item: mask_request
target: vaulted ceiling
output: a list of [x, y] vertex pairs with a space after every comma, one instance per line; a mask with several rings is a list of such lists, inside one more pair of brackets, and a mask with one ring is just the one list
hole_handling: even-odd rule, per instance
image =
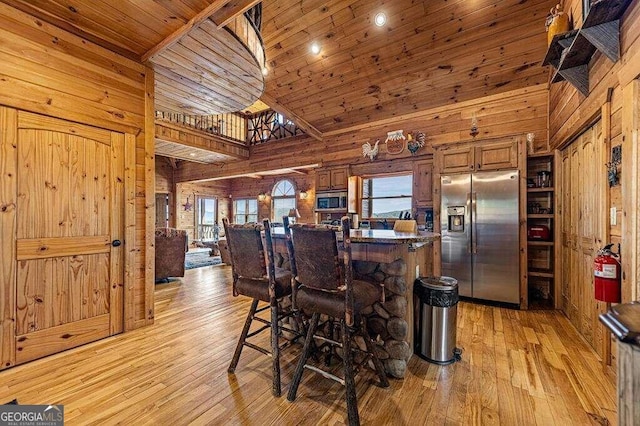
[[[234, 54], [233, 40], [214, 41], [222, 30], [215, 29], [229, 23], [231, 18], [257, 2], [249, 0], [20, 0], [0, 0], [135, 60], [150, 59], [157, 70], [160, 109], [197, 113], [213, 112], [216, 107], [243, 110], [264, 90], [262, 99], [322, 133], [342, 129], [356, 129], [362, 125], [391, 117], [534, 85], [547, 84], [547, 71], [538, 65], [546, 50], [544, 27], [545, 16], [556, 0], [272, 0], [263, 0], [262, 32], [269, 74], [263, 79], [249, 57]], [[199, 16], [206, 25], [193, 31], [159, 55], [153, 51], [174, 34], [186, 31]], [[387, 23], [382, 27], [374, 26], [373, 19], [378, 12], [386, 13]], [[312, 41], [322, 47], [319, 56], [309, 52]]]
[[[345, 128], [394, 116], [547, 82], [547, 71], [539, 65], [546, 51], [545, 16], [557, 0], [430, 0], [331, 0], [327, 1], [263, 0], [263, 33], [269, 70], [265, 91], [279, 103], [292, 110], [322, 132]], [[387, 17], [386, 26], [378, 27], [373, 24], [375, 15], [383, 11]], [[312, 41], [320, 45], [321, 53], [315, 56], [309, 51]]]
[[260, 1], [257, 0], [18, 0], [0, 0], [109, 49], [137, 61], [149, 61], [156, 71], [156, 110], [197, 115], [216, 114], [241, 110], [253, 104], [264, 91], [264, 79], [262, 72], [264, 53], [259, 36], [241, 12]]

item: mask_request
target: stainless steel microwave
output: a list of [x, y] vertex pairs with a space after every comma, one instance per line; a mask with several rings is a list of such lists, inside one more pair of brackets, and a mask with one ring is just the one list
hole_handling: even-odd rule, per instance
[[343, 211], [347, 211], [347, 202], [348, 196], [347, 192], [318, 192], [316, 195], [316, 199], [315, 210], [320, 212]]

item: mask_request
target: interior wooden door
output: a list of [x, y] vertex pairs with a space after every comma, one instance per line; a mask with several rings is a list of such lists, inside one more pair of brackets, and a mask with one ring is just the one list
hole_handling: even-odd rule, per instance
[[571, 226], [571, 192], [568, 190], [571, 186], [571, 165], [569, 149], [565, 149], [562, 153], [561, 187], [556, 189], [561, 194], [562, 200], [562, 208], [559, 222], [561, 227], [562, 261], [563, 266], [560, 285], [561, 287], [561, 307], [564, 312], [569, 315], [571, 296], [571, 289], [570, 285], [572, 273], [571, 265], [571, 256], [572, 238], [570, 226]]
[[18, 112], [17, 155], [16, 260], [17, 264], [16, 297], [16, 363], [24, 362], [121, 332], [123, 328], [124, 250], [122, 243], [124, 230], [124, 135], [118, 133], [24, 112]]
[[560, 221], [562, 237], [562, 260], [563, 268], [561, 280], [562, 307], [570, 320], [596, 352], [604, 357], [608, 352], [608, 337], [598, 319], [598, 314], [605, 310], [604, 304], [597, 302], [594, 297], [593, 270], [593, 261], [599, 247], [599, 243], [607, 237], [599, 234], [605, 219], [600, 212], [602, 203], [607, 202], [598, 198], [599, 190], [605, 183], [606, 175], [598, 172], [602, 170], [602, 151], [605, 147], [602, 131], [602, 122], [598, 121], [562, 151], [562, 180], [561, 184], [562, 210]]

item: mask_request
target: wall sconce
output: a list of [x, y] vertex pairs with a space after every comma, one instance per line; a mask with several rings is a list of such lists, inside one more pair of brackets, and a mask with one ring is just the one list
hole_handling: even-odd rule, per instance
[[301, 191], [300, 192], [299, 196], [301, 200], [306, 200], [308, 197], [308, 192], [303, 190]]
[[190, 202], [189, 199], [189, 195], [185, 204], [183, 204], [184, 211], [188, 211], [187, 212], [192, 210], [193, 206]]
[[475, 140], [475, 137], [479, 134], [478, 123], [477, 118], [475, 113], [472, 114], [471, 125], [470, 134]]
[[266, 193], [262, 192], [263, 193], [258, 194], [257, 199], [258, 197], [258, 200], [262, 202], [266, 200], [267, 196]]

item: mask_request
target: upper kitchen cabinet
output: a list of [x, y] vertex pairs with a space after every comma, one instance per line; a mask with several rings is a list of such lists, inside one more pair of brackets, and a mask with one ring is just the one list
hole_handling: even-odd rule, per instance
[[514, 140], [510, 142], [490, 143], [479, 146], [475, 148], [475, 164], [476, 170], [487, 170], [508, 169], [517, 168], [518, 164], [517, 144]]
[[349, 175], [347, 167], [339, 167], [341, 168], [321, 169], [316, 171], [316, 191], [342, 190], [346, 190], [348, 186], [348, 177]]
[[485, 171], [492, 170], [513, 169], [518, 167], [518, 150], [517, 141], [512, 140], [508, 141], [492, 142], [477, 144], [466, 144], [462, 147], [448, 148], [442, 149], [438, 151], [439, 164], [441, 173], [453, 173], [475, 171]]
[[470, 146], [461, 147], [440, 150], [440, 156], [439, 154], [440, 162], [440, 169], [441, 173], [447, 173], [466, 172], [474, 170], [474, 149]]
[[426, 206], [429, 207], [433, 205], [433, 160], [424, 160], [422, 161], [416, 161], [413, 166], [413, 195], [414, 207], [422, 207]]

